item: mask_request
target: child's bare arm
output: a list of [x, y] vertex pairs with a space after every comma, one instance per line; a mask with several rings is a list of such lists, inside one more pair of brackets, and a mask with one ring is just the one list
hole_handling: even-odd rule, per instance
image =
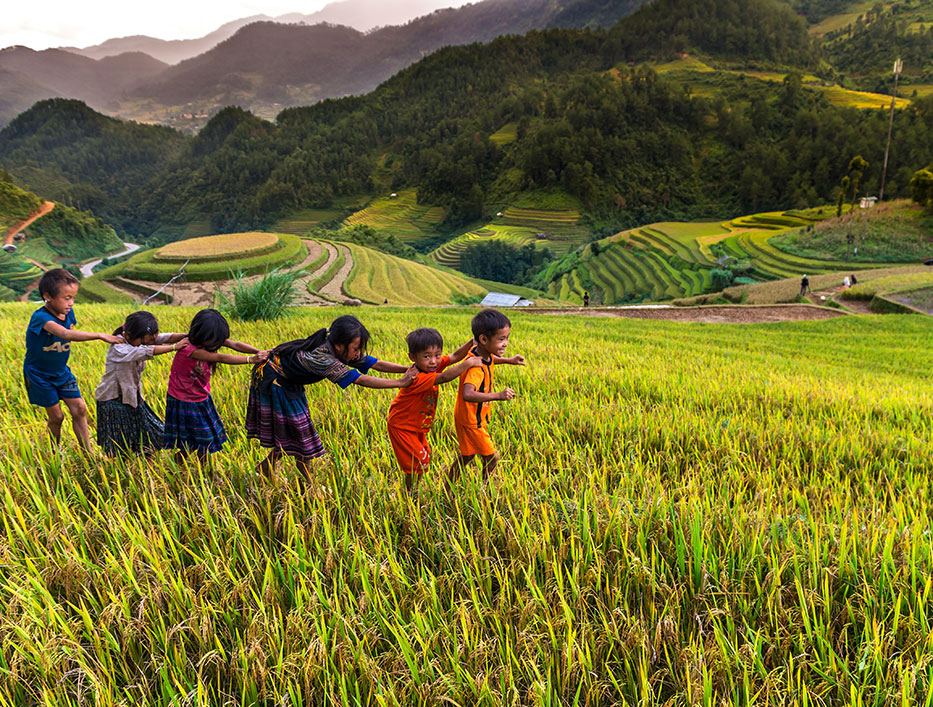
[[524, 366], [525, 364], [525, 358], [521, 355], [517, 354], [508, 358], [499, 357], [494, 355], [493, 357], [493, 364], [500, 364]]
[[229, 339], [226, 339], [222, 345], [226, 347], [241, 353], [252, 354], [258, 353], [261, 350], [247, 343]]
[[378, 360], [371, 368], [371, 370], [388, 373], [404, 373], [408, 371], [410, 367], [386, 361]]
[[70, 329], [51, 321], [48, 321], [42, 326], [45, 331], [55, 336], [68, 341], [77, 342], [100, 340], [112, 344], [121, 344], [125, 342], [122, 336], [100, 333], [85, 332], [80, 330]]
[[191, 356], [197, 360], [204, 361], [211, 363], [222, 363], [230, 365], [253, 364], [260, 363], [268, 359], [269, 351], [258, 351], [254, 354], [246, 356], [242, 356], [230, 354], [223, 354], [215, 352], [211, 352], [201, 349], [197, 349], [191, 353]]
[[466, 382], [463, 387], [463, 399], [467, 402], [475, 403], [497, 401], [505, 401], [512, 400], [515, 396], [515, 392], [510, 388], [506, 388], [497, 393], [483, 393], [477, 392], [474, 385]]
[[[160, 355], [171, 352], [180, 350], [182, 348], [188, 343], [187, 337], [183, 335], [177, 335], [183, 337], [176, 340], [172, 343], [153, 345], [153, 355]], [[177, 336], [173, 334], [172, 336]]]
[[171, 333], [166, 336], [163, 343], [169, 344], [173, 344], [183, 340], [187, 340], [187, 333]]
[[465, 358], [476, 344], [475, 340], [470, 339], [455, 350], [450, 356], [450, 365], [457, 363]]
[[482, 365], [482, 360], [478, 357], [472, 356], [465, 359], [456, 365], [448, 367], [436, 376], [435, 383], [437, 385], [443, 384], [458, 378], [464, 372], [470, 368], [477, 367]]
[[400, 388], [408, 387], [413, 381], [417, 374], [416, 368], [412, 367], [405, 370], [405, 375], [397, 379], [390, 379], [367, 375], [365, 374], [361, 375], [354, 380], [354, 384], [364, 387], [377, 389]]

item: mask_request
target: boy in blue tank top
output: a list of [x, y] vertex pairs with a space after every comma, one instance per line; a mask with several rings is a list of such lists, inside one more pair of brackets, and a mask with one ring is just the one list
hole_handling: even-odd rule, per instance
[[64, 269], [54, 269], [46, 272], [39, 281], [38, 288], [45, 304], [33, 313], [26, 332], [26, 352], [23, 371], [29, 402], [44, 408], [48, 418], [47, 426], [50, 434], [57, 444], [61, 442], [61, 429], [64, 417], [60, 401], [64, 401], [72, 417], [72, 425], [76, 436], [84, 451], [89, 454], [91, 448], [89, 434], [86, 405], [82, 399], [75, 378], [67, 365], [72, 341], [102, 340], [112, 344], [124, 342], [121, 337], [108, 334], [83, 332], [73, 328], [76, 322], [73, 305], [79, 286], [77, 278]]

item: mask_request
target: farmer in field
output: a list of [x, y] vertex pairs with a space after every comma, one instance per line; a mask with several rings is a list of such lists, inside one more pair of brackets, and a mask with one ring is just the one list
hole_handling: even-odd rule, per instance
[[806, 293], [810, 292], [810, 286], [808, 276], [804, 274], [801, 281], [800, 297], [804, 297]]
[[496, 393], [492, 392], [494, 364], [524, 365], [524, 356], [517, 355], [507, 359], [501, 357], [507, 348], [511, 325], [509, 319], [499, 311], [487, 307], [474, 317], [471, 324], [476, 345], [471, 354], [481, 359], [480, 365], [471, 368], [461, 374], [455, 409], [455, 426], [461, 453], [448, 470], [449, 483], [456, 481], [466, 466], [472, 463], [476, 455], [481, 456], [483, 478], [485, 482], [498, 464], [499, 455], [491, 441], [487, 428], [491, 402], [512, 400], [516, 395], [510, 387]]
[[[307, 338], [283, 343], [273, 349], [268, 360], [253, 370], [246, 415], [247, 438], [259, 440], [261, 446], [271, 451], [257, 466], [257, 472], [271, 476], [276, 461], [286, 454], [295, 458], [299, 468], [308, 475], [312, 460], [325, 454], [324, 446], [312, 421], [304, 387], [326, 379], [344, 389], [353, 384], [368, 388], [402, 388], [412, 384], [416, 371], [406, 366], [379, 360], [366, 354], [370, 334], [360, 321], [352, 315], [344, 315], [333, 321], [329, 329], [321, 329]], [[401, 379], [390, 379], [368, 375], [369, 370], [391, 373], [405, 373]]]
[[449, 356], [443, 356], [443, 338], [437, 330], [432, 328], [420, 328], [409, 333], [406, 338], [410, 358], [417, 372], [412, 385], [400, 390], [390, 406], [388, 417], [388, 432], [394, 452], [405, 477], [405, 489], [410, 492], [417, 489], [417, 485], [430, 464], [431, 448], [426, 436], [434, 421], [440, 385], [455, 379], [470, 368], [482, 366], [481, 358], [475, 357], [465, 358], [474, 344], [472, 338]]
[[60, 268], [47, 271], [38, 282], [38, 290], [45, 304], [33, 313], [26, 331], [26, 351], [23, 370], [29, 402], [44, 408], [47, 415], [47, 430], [57, 444], [61, 443], [61, 428], [65, 418], [59, 402], [63, 400], [72, 417], [72, 427], [83, 451], [89, 455], [91, 449], [86, 404], [82, 398], [75, 378], [68, 365], [72, 342], [99, 340], [114, 344], [123, 343], [123, 337], [104, 333], [91, 333], [74, 329], [76, 322], [73, 306], [79, 287], [78, 279], [66, 270]]

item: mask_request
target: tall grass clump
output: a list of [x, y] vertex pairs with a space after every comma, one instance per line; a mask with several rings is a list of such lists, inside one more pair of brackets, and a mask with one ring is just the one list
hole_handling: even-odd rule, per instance
[[294, 271], [284, 271], [276, 269], [257, 278], [247, 278], [242, 271], [231, 273], [231, 283], [228, 293], [217, 287], [215, 293], [220, 311], [229, 316], [242, 321], [276, 320], [282, 317], [290, 307], [294, 305], [299, 296], [296, 287], [296, 281], [306, 273], [302, 270]]

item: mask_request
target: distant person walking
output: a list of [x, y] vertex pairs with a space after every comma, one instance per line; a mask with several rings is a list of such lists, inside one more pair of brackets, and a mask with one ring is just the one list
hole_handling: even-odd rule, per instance
[[850, 278], [851, 284], [853, 286], [857, 284], [857, 279], [855, 274], [853, 273]]
[[584, 292], [583, 299], [583, 306], [588, 308], [590, 299], [588, 292]]
[[800, 297], [804, 297], [807, 293], [811, 291], [808, 277], [805, 273], [801, 280]]

